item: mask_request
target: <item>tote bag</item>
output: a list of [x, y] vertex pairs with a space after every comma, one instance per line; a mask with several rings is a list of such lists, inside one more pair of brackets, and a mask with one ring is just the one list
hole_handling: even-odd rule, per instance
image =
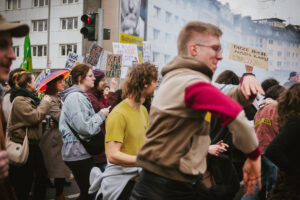
[[6, 136], [6, 150], [8, 154], [8, 158], [11, 163], [17, 165], [24, 165], [27, 161], [29, 153], [29, 144], [27, 132], [28, 132], [28, 128], [26, 128], [26, 134], [24, 140], [22, 144], [17, 143], [12, 141], [8, 133]]

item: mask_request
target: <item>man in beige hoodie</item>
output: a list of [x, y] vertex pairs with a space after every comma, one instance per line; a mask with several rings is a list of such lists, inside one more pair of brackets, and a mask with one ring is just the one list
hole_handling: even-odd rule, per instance
[[[210, 84], [212, 76], [216, 69], [218, 61], [222, 60], [222, 51], [220, 39], [222, 32], [217, 26], [196, 21], [188, 23], [181, 31], [178, 38], [178, 55], [162, 69], [163, 80], [153, 101], [149, 118], [149, 126], [146, 136], [146, 142], [139, 152], [136, 165], [143, 168], [139, 181], [132, 192], [131, 199], [154, 199], [158, 200], [173, 199], [216, 199], [214, 192], [204, 186], [202, 179], [206, 171], [206, 157], [210, 139], [209, 134], [211, 113], [219, 118], [223, 126], [227, 126], [232, 134], [235, 146], [246, 154], [248, 158], [245, 163], [243, 171], [246, 194], [253, 191], [257, 182], [260, 189], [260, 152], [256, 135], [253, 129], [248, 124], [242, 108], [239, 104], [220, 92], [217, 88]], [[228, 92], [229, 96], [244, 104], [255, 97], [257, 92], [264, 93], [253, 75], [245, 74], [242, 78], [240, 86], [232, 89]]]

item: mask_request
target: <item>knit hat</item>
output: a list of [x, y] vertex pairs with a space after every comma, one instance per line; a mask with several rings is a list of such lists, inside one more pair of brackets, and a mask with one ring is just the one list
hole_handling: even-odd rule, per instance
[[103, 71], [99, 69], [94, 69], [93, 72], [95, 78], [94, 85], [96, 88], [101, 80], [102, 79], [106, 76], [105, 75]]

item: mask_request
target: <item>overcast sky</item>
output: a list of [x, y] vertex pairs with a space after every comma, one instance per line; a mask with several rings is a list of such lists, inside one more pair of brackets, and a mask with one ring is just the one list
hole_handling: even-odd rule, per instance
[[300, 0], [218, 0], [224, 4], [228, 2], [232, 11], [237, 14], [241, 14], [244, 16], [249, 15], [254, 19], [270, 18], [274, 17], [286, 20], [286, 24], [290, 23], [296, 25], [300, 25]]

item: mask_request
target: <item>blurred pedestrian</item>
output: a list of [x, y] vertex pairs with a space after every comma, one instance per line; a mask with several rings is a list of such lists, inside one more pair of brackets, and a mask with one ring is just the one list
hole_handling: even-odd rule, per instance
[[285, 92], [281, 94], [278, 100], [278, 115], [279, 133], [272, 141], [267, 148], [265, 152], [265, 156], [271, 160], [279, 169], [278, 173], [275, 187], [273, 191], [267, 199], [300, 199], [300, 181], [300, 158], [299, 160], [300, 149], [298, 148], [300, 137], [299, 131], [300, 129], [300, 83], [295, 83], [288, 88]]
[[299, 81], [299, 75], [296, 71], [292, 71], [289, 75], [289, 78], [287, 82], [285, 84], [284, 82], [284, 87], [287, 88], [293, 84], [296, 83], [300, 82]]
[[16, 191], [19, 200], [23, 199], [26, 200], [29, 198], [29, 193], [34, 180], [33, 200], [41, 200], [45, 199], [46, 189], [46, 178], [47, 174], [41, 150], [40, 151], [39, 143], [42, 136], [42, 121], [47, 113], [49, 112], [51, 104], [51, 97], [46, 94], [42, 102], [36, 95], [36, 84], [34, 75], [28, 72], [19, 72], [16, 76], [16, 80], [17, 88], [11, 94], [12, 107], [8, 122], [8, 133], [12, 141], [19, 143], [23, 143], [26, 133], [29, 141], [29, 153], [27, 162], [21, 166], [10, 164], [10, 179]]
[[[0, 47], [1, 45], [0, 52], [0, 83], [1, 85], [8, 81], [8, 76], [12, 62], [12, 61], [16, 59], [16, 56], [13, 50], [12, 45], [12, 37], [22, 37], [26, 36], [29, 32], [29, 26], [25, 24], [15, 23], [8, 22], [1, 14], [0, 17]], [[0, 200], [12, 200], [17, 198], [12, 191], [8, 177], [8, 169], [9, 163], [6, 150], [5, 152], [5, 141], [4, 137], [5, 129], [5, 122], [2, 110], [3, 107], [1, 103], [0, 110]], [[4, 92], [0, 86], [0, 100]]]
[[[59, 121], [59, 129], [63, 139], [62, 158], [71, 170], [78, 185], [80, 190], [79, 200], [87, 200], [92, 199], [92, 195], [88, 195], [88, 190], [90, 185], [89, 180], [89, 176], [91, 169], [94, 165], [93, 157], [88, 153], [84, 147], [74, 134], [76, 134], [83, 139], [87, 140], [92, 136], [100, 133], [100, 126], [104, 121], [109, 112], [108, 108], [102, 109], [96, 113], [93, 108], [90, 100], [86, 92], [94, 87], [95, 78], [91, 69], [87, 64], [80, 64], [75, 66], [71, 72], [73, 86], [60, 93], [62, 99], [64, 103], [62, 109]], [[71, 132], [70, 126], [71, 128], [78, 133]]]
[[[109, 110], [112, 110], [117, 103], [118, 94], [115, 92], [117, 83], [114, 77], [111, 80], [111, 86], [109, 90], [107, 92], [107, 83], [104, 72], [100, 69], [96, 69], [92, 71], [95, 77], [94, 86], [94, 87], [86, 92], [89, 97], [90, 100], [95, 112], [99, 112], [100, 110], [105, 108], [109, 108]], [[102, 173], [105, 169], [107, 161], [106, 160], [105, 152], [104, 151], [99, 155], [93, 156], [96, 165], [101, 169]], [[101, 123], [101, 132], [102, 133], [104, 138], [106, 132], [105, 129], [105, 123]]]
[[[60, 75], [47, 83], [45, 83], [47, 86], [45, 91], [45, 95], [49, 95], [51, 98], [51, 106], [48, 115], [50, 115], [51, 119], [50, 127], [47, 127], [40, 142], [40, 147], [42, 151], [49, 178], [54, 178], [54, 183], [56, 191], [56, 200], [65, 200], [66, 198], [63, 193], [64, 187], [65, 179], [70, 177], [70, 171], [62, 159], [61, 151], [63, 143], [62, 138], [59, 131], [58, 126], [62, 105], [61, 98], [60, 100], [59, 92], [63, 91], [65, 86], [64, 79], [68, 76], [69, 72], [65, 75]], [[54, 72], [54, 74], [58, 72]]]

